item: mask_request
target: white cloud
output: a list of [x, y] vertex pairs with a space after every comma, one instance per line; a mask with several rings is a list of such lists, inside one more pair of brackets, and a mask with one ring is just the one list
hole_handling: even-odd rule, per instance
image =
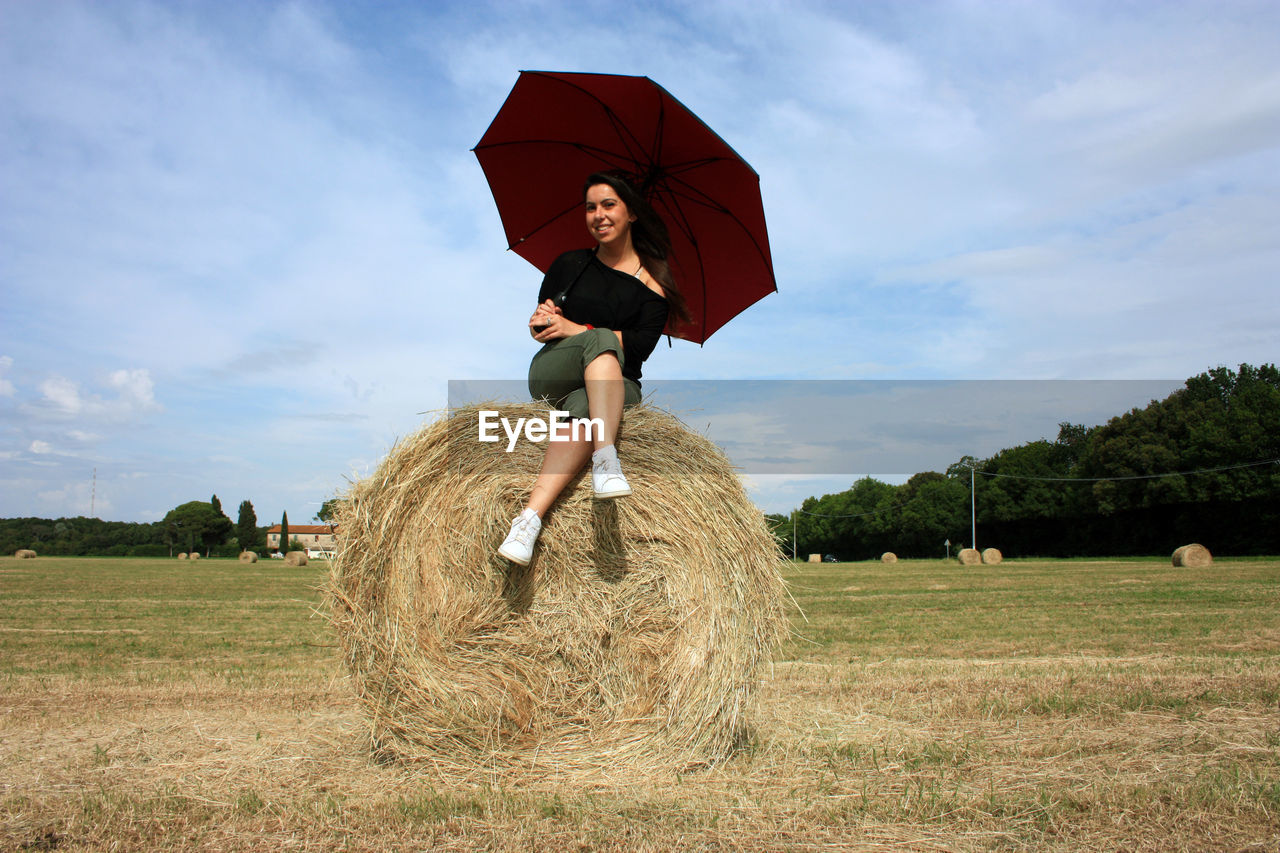
[[37, 403], [26, 407], [27, 411], [54, 416], [65, 419], [83, 418], [107, 422], [119, 422], [135, 420], [141, 416], [159, 411], [163, 408], [155, 399], [154, 382], [147, 368], [113, 370], [105, 378], [105, 385], [114, 395], [109, 398], [97, 393], [84, 393], [77, 382], [64, 376], [55, 375], [41, 382], [39, 387], [42, 397]]
[[48, 454], [53, 452], [53, 447], [47, 442], [40, 440], [33, 440], [30, 445], [29, 451], [36, 454]]
[[[0, 384], [13, 447], [92, 448], [96, 464], [154, 475], [115, 496], [127, 516], [213, 493], [251, 497], [263, 517], [275, 517], [294, 497], [263, 476], [259, 458], [286, 459], [297, 483], [340, 485], [346, 459], [372, 460], [443, 401], [446, 379], [521, 377], [531, 352], [519, 333], [539, 274], [510, 252], [471, 148], [523, 67], [649, 74], [698, 113], [759, 171], [781, 291], [735, 320], [705, 347], [662, 348], [645, 367], [645, 377], [1186, 376], [1220, 362], [1272, 360], [1279, 315], [1270, 298], [1280, 165], [1280, 71], [1273, 46], [1280, 6], [1242, 4], [1229, 15], [1205, 15], [1201, 5], [883, 4], [672, 2], [657, 16], [637, 5], [604, 19], [584, 8], [548, 3], [398, 4], [358, 22], [333, 0], [279, 3], [266, 11], [141, 2], [6, 5], [4, 39], [40, 50], [0, 51], [0, 244], [24, 247], [6, 266], [6, 318]], [[22, 493], [55, 492], [63, 475], [66, 512], [84, 502], [71, 461]], [[5, 457], [3, 468], [64, 463], [58, 451]], [[190, 446], [222, 461], [190, 465]]]
[[9, 356], [0, 356], [0, 397], [6, 396], [11, 397], [15, 395], [16, 389], [12, 382], [3, 376], [13, 365], [13, 359]]
[[119, 403], [135, 412], [140, 412], [157, 409], [159, 406], [154, 397], [154, 383], [147, 369], [123, 369], [112, 372], [108, 379], [108, 384], [119, 392]]
[[55, 411], [63, 414], [72, 415], [78, 414], [85, 408], [78, 386], [72, 381], [62, 376], [55, 376], [41, 383], [39, 387], [46, 403]]

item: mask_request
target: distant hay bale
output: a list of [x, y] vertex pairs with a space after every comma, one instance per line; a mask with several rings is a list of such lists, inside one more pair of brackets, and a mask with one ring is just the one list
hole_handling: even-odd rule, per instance
[[256, 552], [248, 551], [242, 551], [238, 558], [240, 562], [249, 563], [255, 563], [259, 560], [259, 556]]
[[967, 566], [980, 564], [982, 560], [980, 552], [972, 548], [964, 548], [958, 554], [958, 558], [960, 563]]
[[181, 552], [175, 557], [179, 560], [187, 560], [190, 556], [185, 552]]
[[884, 552], [880, 558], [882, 563], [890, 564], [898, 562], [898, 558], [896, 554], [892, 552]]
[[822, 555], [820, 554], [808, 554], [808, 563], [819, 563], [823, 562]]
[[30, 549], [18, 549], [13, 556], [18, 559], [35, 559], [38, 553]]
[[1212, 555], [1206, 547], [1197, 543], [1180, 546], [1172, 553], [1172, 565], [1176, 567], [1199, 568], [1209, 567], [1212, 563]]
[[984, 549], [981, 553], [981, 563], [989, 565], [995, 565], [1001, 563], [1003, 559], [1002, 551], [993, 547]]
[[201, 555], [197, 552], [191, 552], [189, 555], [189, 559], [193, 561], [201, 559]]
[[735, 470], [718, 447], [661, 411], [642, 405], [628, 411], [616, 446], [634, 494], [617, 500], [593, 500], [589, 471], [573, 480], [547, 515], [529, 568], [512, 565], [495, 553], [536, 478], [546, 445], [520, 441], [513, 451], [476, 440], [480, 408], [500, 410], [503, 417], [546, 417], [547, 408], [530, 403], [460, 408], [399, 443], [371, 477], [353, 487], [339, 512], [336, 555], [331, 560], [328, 593], [332, 621], [378, 754], [478, 778], [510, 773], [587, 776], [663, 771], [716, 762], [742, 742], [753, 687], [786, 629], [781, 554], [760, 510], [747, 497]]
[[305, 551], [288, 551], [284, 559], [285, 565], [295, 567], [306, 566], [308, 563], [308, 558]]

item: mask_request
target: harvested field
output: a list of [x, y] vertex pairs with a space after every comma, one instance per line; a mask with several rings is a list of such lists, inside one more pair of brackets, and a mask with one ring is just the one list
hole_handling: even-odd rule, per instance
[[327, 622], [314, 614], [326, 568], [207, 559], [177, 572], [170, 559], [0, 559], [0, 849], [442, 850], [1115, 850], [1275, 850], [1280, 833], [1280, 560], [1215, 559], [1212, 576], [1191, 576], [1162, 557], [1144, 561], [1017, 561], [965, 567], [934, 560], [791, 566], [793, 636], [761, 684], [762, 706], [744, 750], [715, 770], [636, 781], [622, 775], [590, 786], [496, 776], [472, 779], [374, 760]]

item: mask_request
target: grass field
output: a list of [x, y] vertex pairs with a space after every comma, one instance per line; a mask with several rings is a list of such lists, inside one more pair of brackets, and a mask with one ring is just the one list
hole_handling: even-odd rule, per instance
[[1280, 559], [1221, 560], [1209, 570], [1172, 569], [1166, 561], [1009, 561], [990, 568], [919, 562], [800, 565], [791, 571], [795, 632], [762, 684], [752, 741], [740, 755], [713, 771], [593, 787], [449, 780], [425, 770], [373, 763], [326, 622], [314, 615], [324, 563], [294, 570], [274, 562], [0, 558], [0, 848], [22, 850], [672, 850], [1280, 850]]

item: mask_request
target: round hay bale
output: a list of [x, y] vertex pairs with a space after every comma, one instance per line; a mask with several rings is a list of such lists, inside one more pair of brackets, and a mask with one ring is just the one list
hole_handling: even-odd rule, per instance
[[190, 557], [186, 552], [182, 552], [177, 555], [176, 559], [181, 560], [186, 560]]
[[201, 555], [197, 552], [191, 552], [189, 555], [189, 559], [193, 561], [201, 559]]
[[981, 556], [980, 552], [972, 548], [964, 548], [958, 554], [958, 558], [960, 563], [967, 566], [972, 565], [977, 565], [981, 563]]
[[18, 549], [13, 556], [18, 559], [33, 559], [37, 557], [37, 552], [30, 549]]
[[285, 565], [295, 567], [306, 566], [308, 563], [308, 558], [305, 551], [288, 551], [284, 559]]
[[[518, 568], [495, 552], [527, 497], [547, 446], [521, 440], [509, 454], [501, 444], [477, 442], [479, 407], [461, 408], [400, 442], [371, 477], [353, 487], [339, 512], [336, 554], [330, 563], [328, 595], [333, 623], [378, 753], [463, 774], [520, 772], [533, 775], [642, 773], [716, 762], [742, 742], [750, 697], [762, 667], [786, 632], [781, 552], [759, 509], [748, 500], [734, 468], [718, 448], [665, 412], [642, 405], [628, 410], [616, 446], [634, 494], [617, 500], [594, 500], [589, 471], [572, 480], [546, 516], [531, 566]], [[517, 417], [546, 417], [547, 409], [533, 404], [492, 404], [513, 424]]]
[[880, 558], [882, 563], [890, 564], [898, 562], [898, 558], [896, 554], [892, 552], [884, 552]]
[[981, 553], [981, 563], [989, 565], [995, 565], [1001, 563], [1003, 559], [1002, 551], [993, 547], [984, 549]]
[[1212, 565], [1212, 555], [1206, 547], [1197, 543], [1181, 546], [1172, 553], [1172, 564], [1176, 567], [1202, 568]]
[[240, 553], [238, 558], [240, 562], [249, 563], [255, 563], [259, 560], [259, 556], [256, 552], [248, 551], [244, 551]]

